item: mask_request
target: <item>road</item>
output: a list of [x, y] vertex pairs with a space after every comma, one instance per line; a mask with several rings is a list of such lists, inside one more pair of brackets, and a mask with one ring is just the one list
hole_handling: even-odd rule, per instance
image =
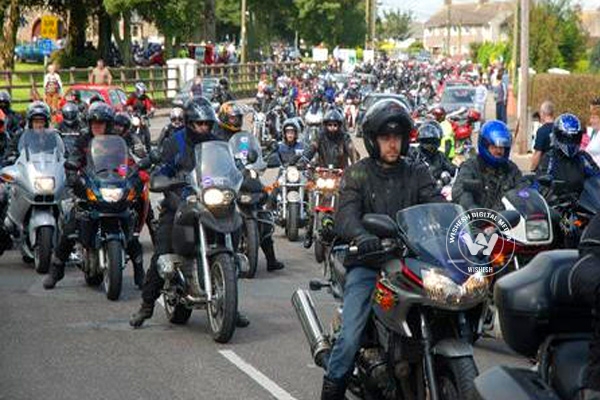
[[[205, 311], [196, 311], [186, 326], [172, 326], [166, 319], [162, 307], [157, 305], [154, 316], [142, 329], [132, 330], [127, 321], [140, 304], [140, 292], [134, 287], [131, 268], [127, 267], [121, 300], [111, 303], [100, 290], [86, 287], [81, 271], [68, 269], [65, 277], [54, 290], [47, 291], [42, 288], [42, 277], [22, 262], [18, 250], [7, 251], [0, 259], [0, 400], [151, 399], [287, 399], [309, 400], [319, 398], [322, 371], [312, 363], [307, 345], [290, 303], [291, 294], [298, 287], [307, 288], [309, 279], [321, 276], [321, 267], [315, 263], [312, 251], [304, 249], [301, 244], [287, 242], [279, 229], [276, 234], [276, 252], [286, 266], [285, 270], [267, 273], [262, 255], [255, 280], [240, 280], [240, 308], [252, 321], [247, 329], [237, 329], [231, 343], [220, 346], [210, 338]], [[500, 340], [483, 339], [475, 346], [476, 360], [481, 371], [498, 364], [527, 365], [526, 361], [516, 356]], [[326, 293], [316, 292], [314, 297], [325, 327], [336, 305]], [[153, 248], [145, 230], [142, 238], [147, 266]], [[153, 131], [164, 123], [164, 118], [153, 121]]]

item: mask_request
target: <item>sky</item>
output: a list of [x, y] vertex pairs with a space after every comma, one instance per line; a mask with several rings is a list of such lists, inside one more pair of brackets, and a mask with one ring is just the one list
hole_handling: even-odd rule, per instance
[[[425, 21], [439, 9], [443, 4], [445, 0], [379, 0], [381, 10], [385, 9], [389, 9], [412, 10], [418, 21]], [[584, 9], [594, 9], [600, 7], [600, 0], [574, 0], [582, 3]], [[473, 2], [477, 0], [452, 0], [456, 3]]]

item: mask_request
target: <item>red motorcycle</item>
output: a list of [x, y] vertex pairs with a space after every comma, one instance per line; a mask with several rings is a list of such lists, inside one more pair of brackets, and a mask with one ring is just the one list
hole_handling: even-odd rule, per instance
[[472, 142], [472, 135], [474, 131], [478, 130], [481, 119], [481, 113], [474, 109], [470, 109], [463, 107], [447, 115], [446, 119], [451, 123], [455, 136], [455, 148], [457, 154], [463, 154], [473, 149]]

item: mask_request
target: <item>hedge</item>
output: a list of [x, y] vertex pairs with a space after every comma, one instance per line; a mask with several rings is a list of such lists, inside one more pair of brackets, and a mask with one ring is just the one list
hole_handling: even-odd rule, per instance
[[589, 122], [589, 104], [592, 99], [600, 97], [600, 74], [574, 74], [568, 75], [546, 74], [538, 74], [533, 76], [529, 89], [529, 103], [532, 108], [532, 112], [538, 110], [542, 102], [546, 100], [550, 100], [555, 104], [556, 115], [566, 112], [572, 113], [578, 116], [585, 127]]

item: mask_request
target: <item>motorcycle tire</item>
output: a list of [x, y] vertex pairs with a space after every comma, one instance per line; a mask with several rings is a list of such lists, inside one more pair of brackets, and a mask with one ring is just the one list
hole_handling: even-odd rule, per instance
[[120, 296], [122, 286], [124, 259], [124, 254], [121, 242], [116, 240], [111, 240], [106, 245], [107, 269], [104, 273], [104, 283], [107, 299], [114, 301], [118, 300]]
[[437, 380], [438, 398], [441, 400], [479, 400], [480, 398], [475, 388], [474, 381], [478, 374], [478, 370], [472, 356], [452, 358], [443, 357], [439, 356], [434, 359], [434, 368]]
[[285, 230], [286, 235], [289, 241], [294, 242], [298, 240], [299, 225], [300, 211], [300, 204], [296, 203], [289, 203], [287, 208], [287, 212]]
[[240, 249], [243, 254], [245, 254], [248, 259], [249, 264], [249, 268], [247, 272], [242, 272], [240, 277], [250, 279], [255, 277], [257, 271], [259, 246], [259, 233], [257, 221], [252, 219], [245, 219], [243, 231], [241, 238]]
[[314, 248], [315, 258], [318, 264], [322, 263], [325, 259], [325, 246], [321, 240], [317, 239], [314, 243]]
[[188, 308], [181, 304], [177, 304], [174, 306], [172, 306], [163, 295], [165, 314], [166, 312], [166, 316], [170, 323], [181, 325], [186, 324], [191, 316], [193, 310]]
[[234, 261], [231, 254], [221, 253], [214, 257], [210, 264], [210, 277], [213, 297], [212, 301], [207, 307], [209, 323], [212, 333], [213, 340], [219, 343], [225, 343], [229, 342], [235, 331], [237, 315], [237, 303], [238, 299], [237, 286], [237, 274]]
[[34, 251], [34, 267], [36, 272], [40, 274], [44, 274], [48, 273], [51, 263], [53, 247], [53, 240], [54, 228], [51, 226], [43, 226], [38, 228], [36, 235], [36, 245]]

